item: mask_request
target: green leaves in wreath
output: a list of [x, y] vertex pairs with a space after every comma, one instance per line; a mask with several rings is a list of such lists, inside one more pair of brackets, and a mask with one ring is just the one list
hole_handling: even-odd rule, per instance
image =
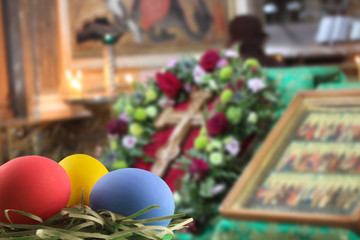
[[215, 185], [215, 181], [214, 179], [209, 177], [209, 178], [200, 183], [200, 186], [199, 193], [202, 197], [209, 198], [213, 197], [213, 195], [212, 190]]
[[184, 168], [186, 169], [190, 166], [192, 161], [188, 158], [184, 156], [179, 157], [176, 161], [178, 163]]
[[203, 159], [207, 159], [208, 157], [208, 155], [206, 153], [202, 152], [199, 151], [193, 148], [193, 149], [190, 150], [186, 152], [187, 155], [192, 158]]
[[145, 89], [143, 84], [139, 82], [134, 82], [132, 85], [136, 92], [144, 92]]
[[277, 96], [273, 93], [269, 91], [264, 91], [263, 94], [264, 98], [269, 101], [274, 103], [278, 102], [278, 100]]
[[165, 70], [175, 74], [183, 83], [192, 83], [193, 79], [193, 69], [197, 62], [196, 60], [189, 56], [182, 56], [177, 62], [174, 67], [170, 68], [168, 68]]

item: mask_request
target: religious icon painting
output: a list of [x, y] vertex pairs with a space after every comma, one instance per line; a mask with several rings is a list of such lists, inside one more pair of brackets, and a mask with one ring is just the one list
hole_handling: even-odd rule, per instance
[[298, 94], [290, 106], [267, 138], [261, 148], [251, 161], [246, 170], [231, 190], [222, 204], [220, 211], [224, 216], [241, 219], [249, 219], [279, 221], [309, 224], [335, 226], [358, 229], [360, 213], [360, 90], [343, 90], [339, 91], [309, 91]]
[[235, 1], [211, 0], [180, 1], [176, 0], [90, 0], [86, 1], [80, 0], [64, 0], [59, 2], [59, 14], [65, 18], [63, 29], [67, 32], [65, 37], [69, 38], [70, 46], [73, 57], [78, 58], [101, 57], [101, 42], [91, 41], [84, 44], [80, 44], [76, 37], [80, 32], [82, 37], [88, 33], [93, 35], [104, 31], [103, 29], [115, 28], [114, 30], [121, 28], [125, 29], [120, 40], [115, 44], [116, 53], [120, 55], [137, 55], [167, 53], [174, 53], [188, 51], [200, 51], [210, 48], [215, 48], [222, 46], [227, 36], [227, 25], [229, 18], [235, 14]]

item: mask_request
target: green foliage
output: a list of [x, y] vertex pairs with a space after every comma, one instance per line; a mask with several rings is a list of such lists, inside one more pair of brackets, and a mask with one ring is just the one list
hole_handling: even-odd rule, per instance
[[227, 103], [231, 101], [234, 95], [233, 91], [229, 89], [226, 90], [221, 93], [221, 94], [220, 98], [222, 103]]
[[215, 185], [215, 180], [212, 178], [207, 178], [206, 180], [200, 183], [200, 190], [199, 192], [200, 196], [204, 197], [205, 198], [209, 198], [213, 197], [213, 195], [212, 190]]
[[144, 92], [145, 88], [146, 87], [142, 86], [144, 85], [138, 82], [134, 82], [132, 85], [134, 89], [138, 92]]
[[143, 108], [139, 108], [135, 109], [134, 115], [134, 119], [140, 121], [145, 121], [147, 118], [147, 113], [145, 109]]
[[194, 144], [195, 149], [200, 150], [205, 148], [208, 143], [208, 140], [206, 136], [200, 136], [196, 138]]
[[233, 124], [238, 124], [240, 122], [242, 115], [242, 109], [239, 107], [235, 107], [231, 106], [233, 107], [229, 107], [226, 112], [226, 115], [229, 121]]
[[265, 91], [263, 94], [264, 98], [269, 101], [275, 103], [279, 101], [277, 97], [274, 93], [269, 91]]
[[219, 73], [220, 80], [227, 82], [230, 78], [231, 77], [233, 72], [233, 68], [231, 66], [227, 66], [227, 67], [222, 68]]
[[260, 63], [258, 62], [259, 61], [253, 58], [251, 58], [247, 59], [244, 63], [244, 67], [246, 68], [255, 67], [260, 67]]
[[129, 133], [134, 136], [137, 137], [141, 136], [143, 134], [144, 130], [144, 128], [138, 123], [134, 123], [130, 125], [129, 129]]

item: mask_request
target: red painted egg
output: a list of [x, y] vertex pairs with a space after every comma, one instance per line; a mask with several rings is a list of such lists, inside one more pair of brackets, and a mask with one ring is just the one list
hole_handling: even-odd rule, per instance
[[[70, 180], [66, 172], [59, 164], [52, 160], [44, 157], [35, 156], [27, 156], [16, 158], [0, 166], [0, 222], [8, 223], [4, 213], [5, 209], [13, 209], [28, 212], [40, 217], [45, 220], [59, 213], [66, 205], [69, 200], [71, 192], [71, 185]], [[12, 222], [16, 224], [36, 224], [36, 221], [17, 213], [10, 212], [9, 216]]]

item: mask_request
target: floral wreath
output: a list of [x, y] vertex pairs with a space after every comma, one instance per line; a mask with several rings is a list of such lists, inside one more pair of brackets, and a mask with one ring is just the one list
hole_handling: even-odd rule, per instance
[[[196, 225], [191, 230], [196, 230], [215, 215], [219, 204], [235, 181], [249, 159], [241, 156], [253, 136], [263, 136], [267, 130], [264, 126], [269, 125], [275, 114], [277, 99], [272, 86], [263, 76], [259, 62], [254, 59], [242, 60], [235, 49], [211, 50], [204, 53], [199, 59], [189, 56], [169, 61], [164, 69], [153, 77], [141, 83], [134, 84], [135, 91], [131, 94], [123, 94], [113, 107], [119, 117], [108, 124], [107, 129], [109, 140], [109, 145], [102, 157], [104, 163], [109, 168], [138, 167], [148, 169], [155, 157], [154, 152], [165, 142], [171, 131], [167, 129], [158, 134], [153, 124], [154, 119], [159, 115], [163, 108], [170, 105], [176, 108], [185, 109], [191, 92], [199, 90], [209, 91], [214, 96], [204, 109], [204, 118], [207, 125], [190, 134], [181, 155], [175, 162], [173, 168], [181, 169], [170, 173], [166, 180], [174, 192], [177, 211], [187, 213], [194, 218]], [[159, 135], [164, 139], [159, 141]], [[178, 176], [174, 181], [174, 175]]]

